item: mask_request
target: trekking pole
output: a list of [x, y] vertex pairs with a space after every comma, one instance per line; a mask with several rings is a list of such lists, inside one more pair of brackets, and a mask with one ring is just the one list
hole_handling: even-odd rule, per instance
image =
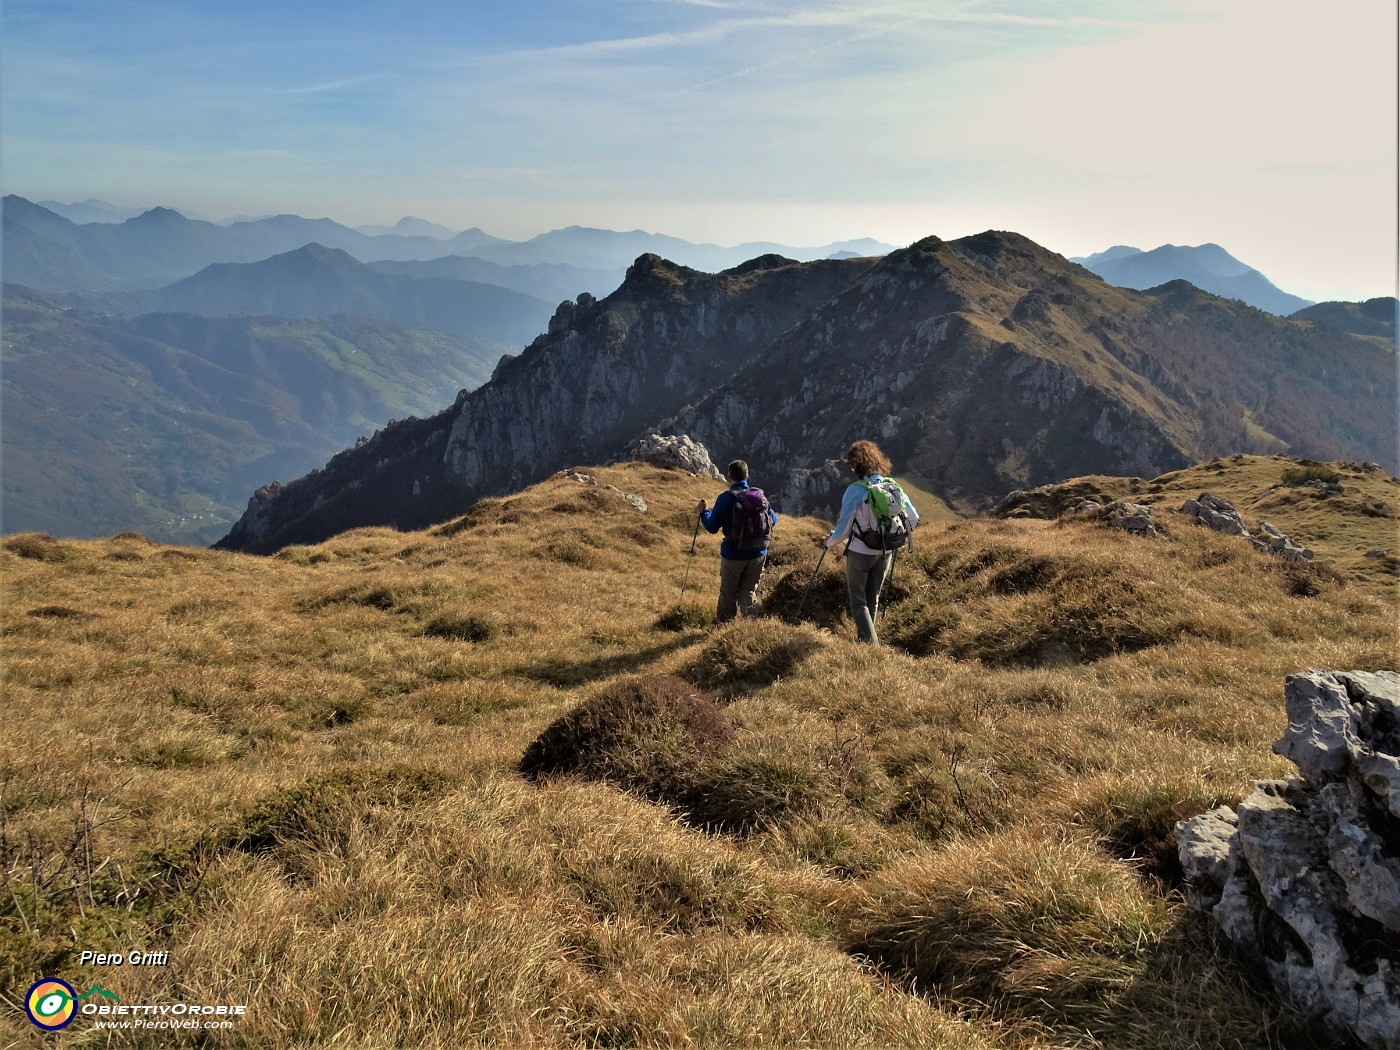
[[801, 614], [816, 578], [828, 548], [824, 547], [819, 558], [817, 565], [806, 588], [791, 622], [795, 624], [800, 621]]
[[693, 561], [700, 524], [700, 518], [697, 512], [695, 527], [690, 550], [690, 559], [688, 560], [686, 572], [684, 576], [681, 591], [682, 597], [688, 583], [688, 577]]
[[891, 560], [889, 572], [882, 581], [880, 591], [877, 597], [877, 604], [879, 607], [879, 616], [883, 619], [887, 609], [884, 599], [884, 595], [887, 587], [892, 580], [894, 575], [894, 570], [897, 563], [897, 548], [891, 552]]

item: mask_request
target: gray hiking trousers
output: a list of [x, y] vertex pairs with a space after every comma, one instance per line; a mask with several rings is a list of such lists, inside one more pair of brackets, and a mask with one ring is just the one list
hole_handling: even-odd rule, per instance
[[746, 618], [755, 615], [754, 596], [766, 559], [765, 555], [743, 560], [721, 558], [720, 591], [716, 609], [715, 622], [719, 624], [733, 619], [739, 610]]
[[846, 572], [850, 613], [855, 623], [859, 641], [878, 645], [876, 626], [879, 595], [892, 561], [891, 552], [880, 554], [861, 554], [848, 551], [846, 557]]

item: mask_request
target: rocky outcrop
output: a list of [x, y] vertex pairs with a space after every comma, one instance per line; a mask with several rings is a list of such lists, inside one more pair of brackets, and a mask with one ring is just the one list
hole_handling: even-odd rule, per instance
[[664, 416], [701, 396], [761, 350], [772, 338], [873, 265], [871, 261], [817, 262], [729, 275], [704, 274], [645, 254], [630, 269], [622, 286], [605, 300], [561, 304], [548, 334], [539, 338], [517, 358], [502, 362], [491, 382], [467, 397], [453, 421], [444, 456], [445, 464], [462, 485], [482, 495], [495, 495], [531, 483], [572, 462], [607, 462]]
[[627, 448], [626, 459], [642, 461], [683, 470], [694, 474], [723, 480], [723, 475], [713, 462], [705, 446], [691, 439], [688, 435], [666, 436], [650, 432]]
[[222, 542], [235, 544], [230, 549], [259, 550], [263, 548], [273, 527], [277, 510], [277, 499], [283, 488], [281, 482], [273, 482], [258, 488], [249, 500], [245, 512]]
[[1249, 531], [1242, 516], [1231, 504], [1208, 493], [1203, 493], [1199, 499], [1188, 499], [1182, 504], [1181, 512], [1215, 531], [1230, 535], [1249, 537]]
[[1198, 498], [1185, 500], [1180, 512], [1217, 532], [1249, 539], [1256, 549], [1277, 555], [1289, 561], [1312, 561], [1315, 552], [1296, 543], [1269, 522], [1260, 522], [1257, 532], [1252, 534], [1236, 508], [1224, 500], [1207, 493]]
[[1102, 503], [1091, 498], [1082, 501], [1066, 513], [1065, 517], [1092, 520], [1138, 535], [1160, 536], [1160, 530], [1152, 518], [1152, 510], [1149, 506], [1118, 500]]
[[1310, 561], [1314, 559], [1314, 552], [1296, 543], [1270, 523], [1265, 521], [1260, 523], [1257, 535], [1251, 536], [1251, 540], [1257, 549], [1278, 555], [1288, 561]]
[[1300, 778], [1257, 783], [1255, 792], [1234, 809], [1222, 807], [1178, 824], [1179, 853], [1193, 905], [1209, 913], [1243, 953], [1261, 964], [1280, 995], [1339, 1033], [1348, 1033], [1371, 1050], [1400, 1050], [1400, 674], [1393, 672], [1310, 672], [1289, 677], [1285, 689], [1289, 729], [1273, 749], [1299, 766]]

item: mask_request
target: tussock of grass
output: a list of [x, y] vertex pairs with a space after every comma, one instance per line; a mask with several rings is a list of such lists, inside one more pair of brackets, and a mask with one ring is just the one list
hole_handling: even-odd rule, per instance
[[281, 559], [300, 566], [308, 566], [327, 563], [333, 560], [332, 556], [324, 551], [311, 547], [294, 545], [286, 547], [279, 551], [276, 556]]
[[1177, 852], [1175, 829], [1178, 822], [1223, 804], [1234, 804], [1240, 801], [1197, 777], [1182, 776], [1167, 779], [1150, 775], [1132, 777], [1103, 777], [1086, 781], [1079, 790], [1083, 793], [1072, 805], [1071, 820], [1096, 834], [1100, 843], [1115, 857], [1133, 862], [1140, 870], [1174, 886], [1180, 882], [1181, 868]]
[[714, 608], [694, 605], [682, 605], [678, 604], [667, 609], [655, 622], [656, 627], [663, 630], [679, 632], [707, 627], [714, 622]]
[[334, 836], [343, 828], [347, 813], [357, 807], [410, 805], [441, 792], [447, 779], [437, 771], [407, 768], [348, 769], [313, 778], [300, 785], [277, 791], [259, 801], [231, 827], [215, 834], [219, 846], [254, 853], [272, 852], [295, 843], [311, 843]]
[[[1196, 918], [1179, 915], [1121, 863], [1106, 857], [1088, 840], [1017, 830], [951, 844], [940, 852], [893, 865], [873, 877], [849, 917], [848, 947], [911, 989], [980, 1006], [1028, 1032], [1045, 1027], [1076, 1042], [1087, 1037], [1126, 1047], [1224, 1046], [1256, 1038], [1261, 1028], [1298, 1035], [1304, 1030], [1295, 1017], [1268, 1016], [1237, 995], [1243, 976], [1235, 963], [1214, 953], [1205, 934], [1188, 932]], [[1188, 941], [1194, 942], [1198, 972], [1179, 967], [1171, 956]]]
[[795, 816], [805, 818], [849, 809], [879, 812], [884, 808], [890, 790], [888, 780], [860, 736], [842, 732], [829, 722], [808, 716], [787, 720], [768, 712], [759, 717], [750, 713], [747, 720], [763, 726], [743, 733], [729, 746], [707, 757], [695, 768], [682, 800], [689, 821], [700, 826], [731, 832], [746, 832], [787, 822]]
[[1251, 626], [1226, 599], [1215, 579], [1208, 588], [1195, 586], [1197, 579], [1177, 569], [1165, 574], [1143, 560], [1145, 540], [1124, 536], [1117, 544], [1091, 546], [1080, 541], [1094, 527], [1074, 524], [1025, 533], [1023, 546], [968, 536], [965, 530], [949, 530], [906, 561], [905, 599], [891, 604], [886, 637], [919, 656], [937, 652], [996, 665], [1023, 666], [1071, 665], [1167, 644], [1186, 637], [1241, 643], [1249, 637]]
[[873, 878], [854, 914], [851, 948], [917, 989], [977, 1000], [1012, 1015], [1050, 1008], [1055, 1019], [1065, 1020], [1106, 1010], [1133, 978], [1131, 960], [1144, 940], [1159, 939], [1167, 925], [1167, 908], [1150, 899], [1131, 871], [1103, 856], [1092, 844], [1073, 839], [1055, 840], [1017, 831], [950, 845], [939, 853], [889, 867]]
[[71, 545], [63, 543], [44, 533], [20, 533], [7, 538], [3, 545], [4, 549], [21, 557], [38, 561], [59, 562], [68, 560], [74, 555]]
[[46, 605], [31, 609], [26, 612], [26, 616], [45, 618], [76, 619], [90, 619], [94, 617], [93, 613], [61, 605]]
[[792, 568], [786, 571], [774, 570], [773, 582], [764, 602], [765, 611], [786, 621], [795, 621], [800, 606], [802, 611], [801, 621], [831, 627], [841, 624], [847, 605], [847, 592], [843, 565], [835, 553], [829, 552], [824, 558], [815, 552], [802, 552], [791, 560]]
[[[8, 536], [0, 547], [6, 732], [0, 740], [0, 871], [0, 992], [13, 1002], [41, 975], [116, 987], [126, 1001], [248, 1001], [251, 1012], [232, 1033], [203, 1033], [208, 1046], [749, 1046], [1271, 1048], [1307, 1040], [1171, 892], [1169, 824], [1288, 771], [1269, 746], [1283, 731], [1282, 676], [1307, 667], [1395, 667], [1396, 592], [1379, 566], [1346, 563], [1286, 519], [1375, 547], [1373, 510], [1391, 481], [1344, 471], [1345, 497], [1290, 488], [1270, 520], [1330, 558], [1344, 579], [1293, 568], [1205, 530], [1174, 522], [1160, 541], [1030, 519], [928, 526], [898, 564], [876, 649], [853, 642], [841, 560], [828, 553], [799, 626], [787, 623], [812, 575], [819, 523], [784, 517], [765, 575], [767, 617], [710, 628], [718, 540], [702, 536], [690, 555], [695, 500], [714, 498], [717, 483], [640, 465], [596, 468], [606, 509], [576, 483], [559, 477], [425, 533], [366, 528], [266, 560], [120, 539], [74, 542]], [[79, 950], [122, 943], [171, 950], [179, 971], [78, 967]], [[1246, 460], [1211, 471], [1211, 484], [1276, 483], [1279, 464]], [[527, 751], [555, 764], [551, 775], [521, 776]], [[651, 509], [640, 514], [606, 487], [642, 494]], [[569, 561], [545, 553], [552, 543], [587, 552]]]

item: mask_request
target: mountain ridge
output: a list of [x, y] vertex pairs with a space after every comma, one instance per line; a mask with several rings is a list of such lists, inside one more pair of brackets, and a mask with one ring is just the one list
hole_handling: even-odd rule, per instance
[[[649, 427], [685, 433], [705, 442], [718, 460], [738, 455], [761, 464], [784, 512], [802, 513], [828, 505], [843, 485], [838, 458], [855, 437], [875, 437], [922, 487], [966, 510], [986, 506], [1010, 489], [1081, 473], [1159, 473], [1220, 452], [1273, 452], [1395, 460], [1382, 412], [1357, 412], [1352, 404], [1395, 404], [1394, 354], [1360, 339], [1276, 318], [1177, 281], [1149, 294], [1112, 287], [1019, 234], [990, 231], [948, 243], [931, 236], [880, 260], [777, 264], [738, 276], [704, 274], [648, 254], [637, 258], [617, 293], [561, 305], [543, 336], [517, 357], [503, 357], [489, 383], [401, 439], [339, 455], [316, 477], [256, 493], [247, 515], [221, 545], [260, 551], [329, 534], [349, 524], [419, 525], [582, 460], [615, 456]], [[794, 312], [792, 296], [818, 267], [825, 280]], [[1329, 375], [1317, 376], [1317, 355], [1329, 359]], [[695, 358], [701, 350], [717, 355], [704, 368]]]
[[252, 263], [216, 263], [167, 287], [148, 291], [73, 297], [76, 302], [121, 313], [183, 312], [207, 316], [244, 315], [310, 318], [343, 314], [391, 321], [405, 326], [467, 336], [512, 349], [530, 340], [540, 331], [551, 313], [551, 304], [520, 292], [478, 282], [384, 273], [359, 262], [346, 250], [313, 243]]

